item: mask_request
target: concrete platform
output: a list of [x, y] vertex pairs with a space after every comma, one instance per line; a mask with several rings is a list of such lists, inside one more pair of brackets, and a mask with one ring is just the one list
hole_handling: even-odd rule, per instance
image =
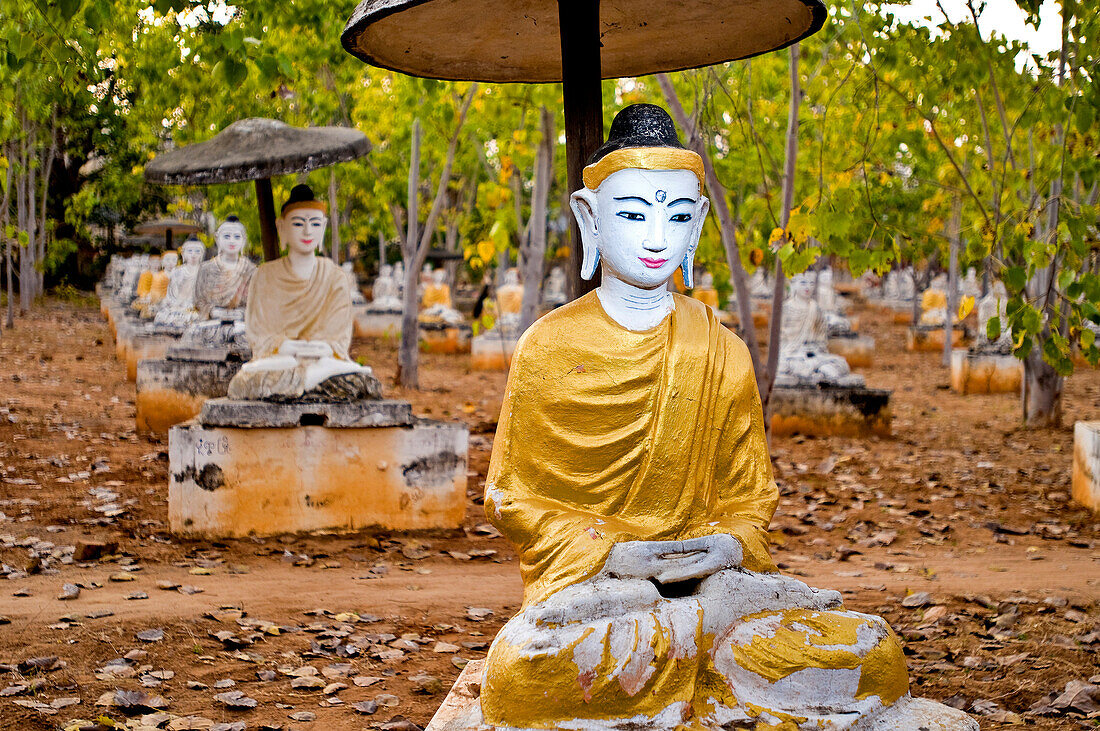
[[415, 423], [409, 402], [392, 400], [372, 400], [338, 403], [313, 402], [303, 403], [283, 403], [263, 401], [246, 401], [223, 398], [206, 401], [201, 411], [199, 422], [207, 427], [264, 428], [290, 428], [302, 426], [323, 426], [331, 428], [347, 428], [409, 426]]
[[162, 359], [166, 356], [168, 349], [178, 341], [178, 336], [152, 333], [138, 333], [129, 338], [125, 347], [125, 357], [127, 380], [136, 384], [138, 364], [144, 360]]
[[465, 324], [457, 325], [447, 325], [432, 323], [419, 323], [419, 348], [421, 352], [430, 353], [453, 354], [463, 354], [471, 352], [471, 340], [472, 330], [470, 326]]
[[830, 337], [828, 341], [828, 351], [843, 357], [851, 368], [861, 367], [871, 367], [875, 349], [875, 341], [873, 337], [853, 334], [849, 335]]
[[[943, 326], [934, 326], [914, 325], [907, 330], [906, 350], [917, 352], [943, 352], [945, 339]], [[962, 346], [967, 341], [967, 335], [964, 325], [955, 325], [952, 332], [952, 347]]]
[[1019, 393], [1024, 374], [1024, 363], [1012, 355], [1005, 355], [974, 353], [964, 350], [952, 351], [950, 384], [953, 391], [962, 394]]
[[169, 348], [169, 358], [140, 361], [137, 367], [136, 386], [136, 427], [139, 434], [167, 434], [170, 428], [198, 416], [204, 403], [208, 400], [226, 396], [229, 382], [243, 364], [241, 360], [226, 358], [223, 352], [221, 359], [176, 359], [175, 354], [176, 348]]
[[1072, 473], [1072, 494], [1074, 501], [1089, 508], [1100, 517], [1100, 420], [1091, 422], [1076, 422], [1074, 428], [1074, 449]]
[[206, 426], [195, 421], [171, 428], [169, 440], [169, 522], [172, 533], [205, 538], [263, 536], [322, 530], [351, 531], [372, 527], [391, 530], [452, 529], [460, 527], [465, 514], [468, 428], [461, 424], [416, 419], [410, 426], [346, 427], [311, 426], [246, 428]]
[[818, 436], [838, 435], [845, 436], [888, 436], [892, 431], [891, 391], [882, 389], [831, 387], [796, 386], [792, 387], [776, 387], [771, 394], [771, 432], [777, 435], [800, 434]]
[[359, 337], [374, 337], [395, 338], [399, 337], [402, 331], [402, 312], [398, 310], [374, 311], [367, 309], [360, 313], [356, 313], [354, 321], [354, 336]]
[[494, 330], [473, 338], [471, 349], [471, 368], [475, 370], [498, 371], [505, 371], [509, 369], [513, 353], [520, 337], [502, 336]]

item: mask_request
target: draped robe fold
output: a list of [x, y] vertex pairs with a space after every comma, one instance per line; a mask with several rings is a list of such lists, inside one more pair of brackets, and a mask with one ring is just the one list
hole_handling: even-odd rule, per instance
[[246, 330], [254, 360], [275, 355], [285, 340], [321, 341], [330, 345], [336, 358], [347, 361], [353, 328], [353, 316], [350, 287], [345, 272], [329, 259], [317, 256], [312, 276], [302, 280], [292, 272], [287, 256], [273, 261], [260, 265], [252, 276], [248, 291], [248, 304], [246, 314]]

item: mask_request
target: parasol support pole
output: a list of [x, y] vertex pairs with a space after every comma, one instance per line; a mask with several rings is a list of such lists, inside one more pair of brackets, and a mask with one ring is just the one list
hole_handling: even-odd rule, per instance
[[170, 227], [166, 229], [165, 236], [165, 252], [171, 250], [173, 243], [173, 231]]
[[265, 261], [272, 261], [278, 258], [280, 253], [278, 239], [275, 224], [276, 219], [271, 182], [268, 178], [255, 179], [255, 188], [260, 222], [262, 247]]
[[[563, 93], [568, 185], [570, 193], [583, 188], [582, 173], [587, 160], [603, 142], [602, 80], [600, 50], [599, 2], [590, 0], [558, 0], [562, 64]], [[600, 274], [587, 282], [580, 278], [582, 255], [579, 227], [573, 216], [569, 216], [571, 221], [569, 259], [569, 281], [571, 297], [576, 298], [595, 288]]]

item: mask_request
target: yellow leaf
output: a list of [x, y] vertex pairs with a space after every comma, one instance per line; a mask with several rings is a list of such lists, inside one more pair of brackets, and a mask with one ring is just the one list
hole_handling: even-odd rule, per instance
[[784, 240], [786, 236], [786, 231], [782, 228], [777, 227], [772, 230], [769, 237], [769, 244], [775, 244]]
[[479, 258], [485, 261], [491, 260], [495, 253], [495, 246], [492, 240], [484, 240], [477, 243], [477, 253]]
[[974, 296], [964, 296], [959, 306], [957, 319], [960, 321], [967, 317], [973, 309], [975, 302]]

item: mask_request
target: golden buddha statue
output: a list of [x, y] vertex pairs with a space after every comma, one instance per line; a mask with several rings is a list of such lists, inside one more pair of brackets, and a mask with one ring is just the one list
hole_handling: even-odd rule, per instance
[[419, 323], [430, 324], [460, 324], [463, 319], [461, 314], [453, 307], [450, 287], [445, 280], [446, 272], [442, 269], [434, 269], [427, 274], [428, 282], [424, 284], [421, 299], [422, 309], [418, 317]]
[[908, 677], [899, 640], [883, 619], [843, 609], [838, 592], [818, 590], [779, 574], [768, 553], [767, 531], [777, 500], [759, 397], [747, 348], [706, 305], [668, 290], [667, 283], [678, 269], [690, 288], [694, 254], [709, 206], [703, 190], [702, 159], [680, 145], [668, 114], [653, 105], [632, 105], [616, 115], [607, 142], [584, 170], [585, 187], [570, 198], [583, 243], [582, 277], [591, 278], [602, 267], [601, 287], [543, 317], [526, 331], [515, 352], [485, 488], [486, 516], [516, 547], [525, 588], [522, 610], [500, 631], [486, 659], [478, 719], [491, 726], [528, 729], [707, 729], [760, 723], [769, 728], [849, 728], [858, 722], [889, 721], [889, 728], [976, 729], [976, 724], [960, 711], [908, 696]]
[[178, 263], [178, 253], [174, 251], [166, 251], [160, 258], [160, 266], [149, 272], [151, 276], [147, 278], [143, 277], [139, 287], [147, 282], [147, 288], [137, 301], [136, 306], [142, 319], [148, 319], [154, 317], [161, 303], [167, 294], [171, 278], [171, 274]]

